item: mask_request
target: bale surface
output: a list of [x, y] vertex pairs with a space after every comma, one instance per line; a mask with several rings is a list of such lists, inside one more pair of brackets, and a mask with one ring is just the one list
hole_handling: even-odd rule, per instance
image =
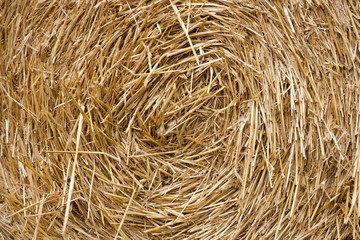
[[81, 1], [61, 0], [0, 0], [0, 239], [278, 239], [360, 239], [359, 217], [360, 213], [360, 99], [359, 95], [360, 79], [360, 3], [355, 0], [301, 0], [297, 1], [255, 0], [232, 1], [228, 0]]

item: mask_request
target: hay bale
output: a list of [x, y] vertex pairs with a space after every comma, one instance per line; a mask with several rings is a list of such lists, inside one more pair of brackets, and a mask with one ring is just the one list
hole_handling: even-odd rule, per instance
[[359, 103], [360, 7], [357, 1], [324, 0], [278, 1], [273, 0], [241, 1], [216, 0], [96, 1], [44, 1], [2, 0], [0, 15], [0, 235], [4, 239], [188, 239], [359, 239], [360, 193]]

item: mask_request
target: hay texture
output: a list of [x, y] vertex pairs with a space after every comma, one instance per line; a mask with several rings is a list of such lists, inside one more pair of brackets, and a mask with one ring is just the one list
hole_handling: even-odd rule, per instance
[[285, 1], [265, 0], [208, 0], [100, 1], [0, 0], [0, 239], [292, 239], [360, 239], [360, 121], [359, 75], [360, 53], [360, 3], [356, 0], [289, 0]]

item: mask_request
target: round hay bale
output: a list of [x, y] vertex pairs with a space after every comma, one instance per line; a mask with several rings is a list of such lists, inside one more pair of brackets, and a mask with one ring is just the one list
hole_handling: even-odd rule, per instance
[[302, 0], [298, 1], [252, 0], [235, 1], [223, 0], [169, 0], [141, 1], [1, 0], [0, 7], [0, 235], [2, 239], [307, 239], [360, 239], [360, 150], [359, 146], [360, 114], [359, 81], [360, 67], [360, 4], [356, 1]]

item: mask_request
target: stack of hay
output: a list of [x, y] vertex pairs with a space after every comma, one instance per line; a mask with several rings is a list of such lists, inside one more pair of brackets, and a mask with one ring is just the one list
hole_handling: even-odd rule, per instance
[[267, 0], [166, 0], [142, 1], [0, 0], [0, 239], [283, 239], [360, 239], [360, 96], [360, 3], [355, 0], [289, 0], [285, 1]]

